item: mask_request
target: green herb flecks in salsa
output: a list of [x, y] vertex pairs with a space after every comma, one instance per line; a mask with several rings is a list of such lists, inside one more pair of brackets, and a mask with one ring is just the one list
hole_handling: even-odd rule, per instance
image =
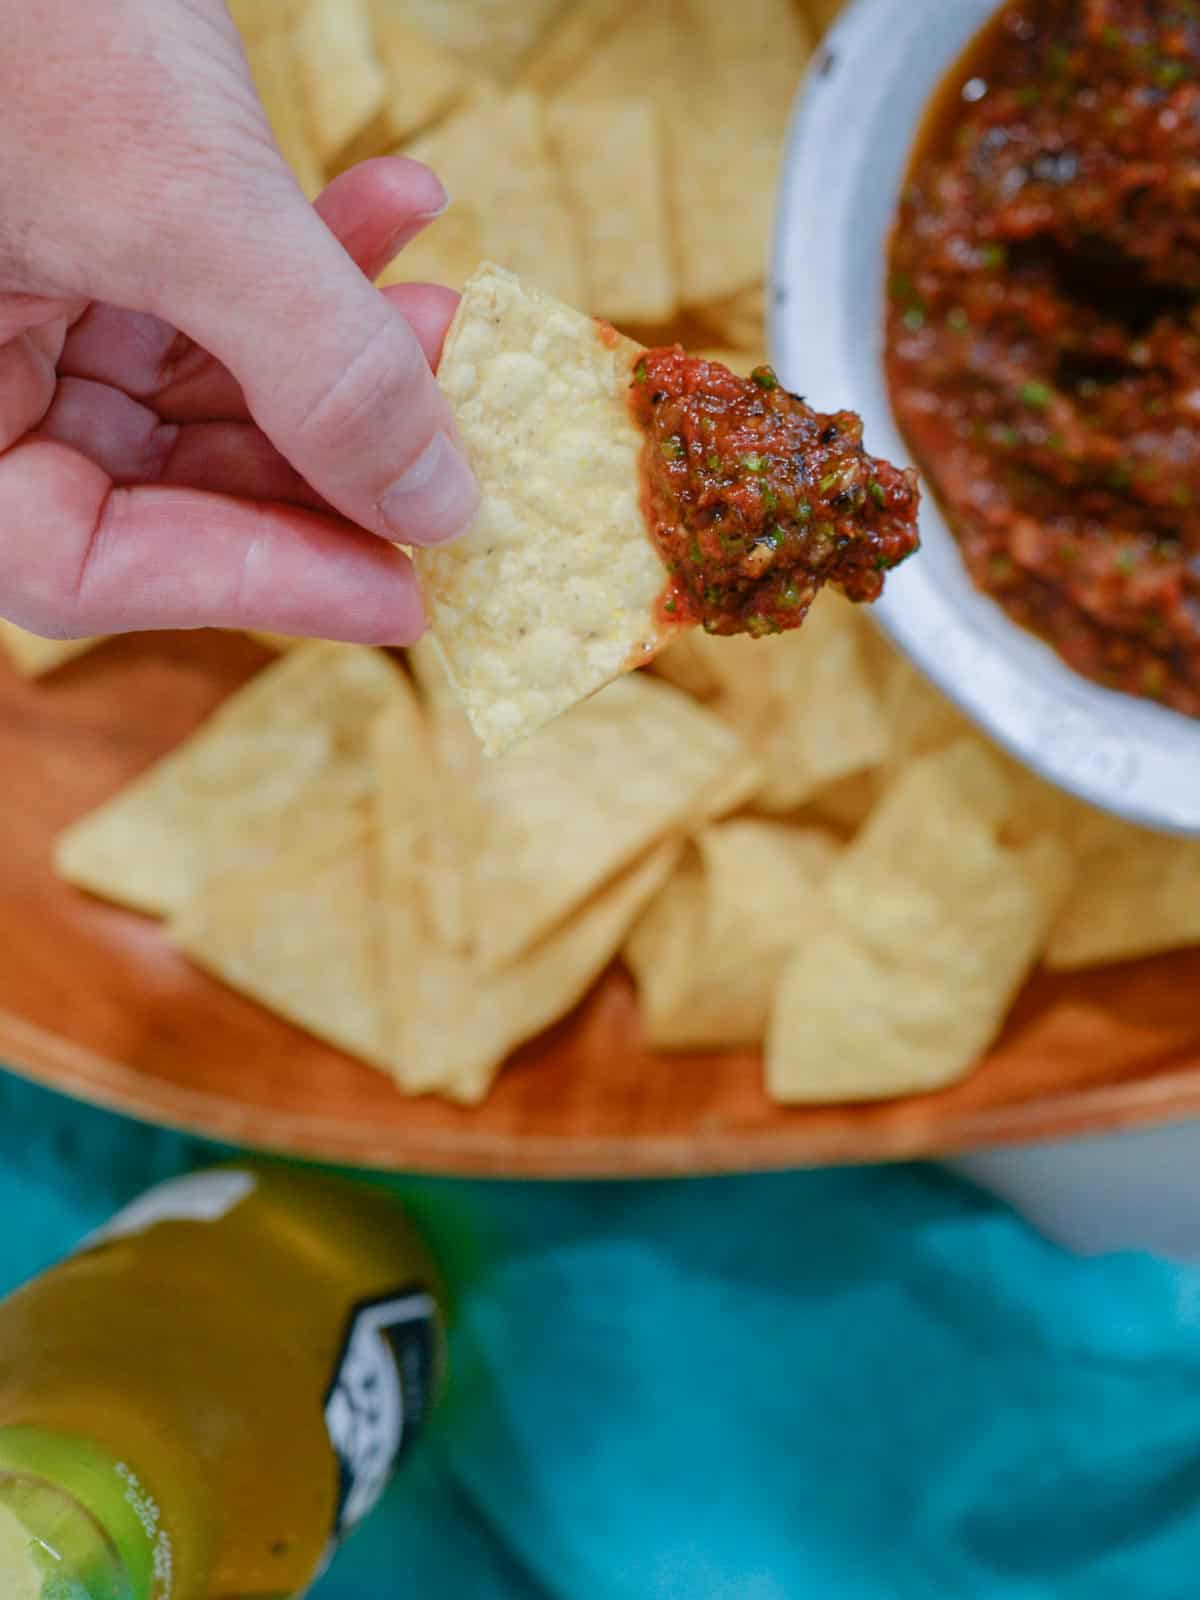
[[771, 368], [763, 366], [744, 379], [717, 363], [690, 358], [678, 347], [648, 350], [634, 365], [630, 394], [633, 416], [645, 433], [644, 498], [649, 530], [673, 580], [665, 605], [671, 618], [699, 622], [711, 633], [761, 637], [799, 626], [821, 585], [831, 583], [854, 601], [874, 601], [882, 590], [884, 574], [916, 550], [918, 493], [915, 474], [870, 456], [863, 448], [861, 420], [850, 411], [822, 416], [783, 388]]
[[1013, 618], [1045, 636], [1075, 668], [1109, 685], [1200, 717], [1200, 207], [1200, 4], [1195, 0], [1010, 0], [953, 70], [935, 101], [902, 195], [888, 266], [888, 375], [895, 411], [943, 506], [975, 583], [993, 592]]

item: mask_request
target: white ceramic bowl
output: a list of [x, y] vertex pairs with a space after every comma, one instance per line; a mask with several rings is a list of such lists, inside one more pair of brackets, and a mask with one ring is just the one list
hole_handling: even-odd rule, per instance
[[[922, 110], [945, 73], [996, 6], [996, 0], [856, 0], [835, 26], [815, 60], [791, 123], [774, 252], [771, 333], [773, 355], [785, 382], [823, 410], [849, 406], [862, 414], [869, 449], [899, 462], [910, 459], [889, 406], [882, 361], [886, 241]], [[1161, 830], [1200, 835], [1200, 722], [1106, 689], [1071, 671], [1049, 647], [1008, 620], [1001, 608], [973, 587], [932, 495], [927, 492], [922, 511], [923, 552], [891, 576], [876, 615], [897, 644], [981, 727], [1044, 777], [1108, 811]]]

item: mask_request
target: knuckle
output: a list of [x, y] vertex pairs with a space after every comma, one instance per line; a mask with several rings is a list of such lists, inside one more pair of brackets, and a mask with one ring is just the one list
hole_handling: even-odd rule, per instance
[[[380, 458], [378, 435], [382, 424], [393, 430], [397, 415], [409, 410], [420, 397], [428, 370], [414, 338], [403, 338], [395, 328], [381, 335], [369, 335], [332, 383], [319, 389], [304, 405], [297, 422], [297, 437], [315, 448], [332, 451], [355, 464], [355, 458]], [[382, 460], [379, 469], [390, 478], [391, 468]]]

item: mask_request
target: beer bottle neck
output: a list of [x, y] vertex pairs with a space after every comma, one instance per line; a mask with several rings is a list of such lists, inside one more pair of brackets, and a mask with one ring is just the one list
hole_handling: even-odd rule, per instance
[[39, 1429], [0, 1427], [0, 1594], [7, 1600], [151, 1600], [169, 1592], [170, 1544], [155, 1503], [130, 1469], [88, 1441]]

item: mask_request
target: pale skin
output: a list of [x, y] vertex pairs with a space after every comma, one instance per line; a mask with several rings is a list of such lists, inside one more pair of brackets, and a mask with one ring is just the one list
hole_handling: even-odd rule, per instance
[[448, 290], [422, 284], [377, 291], [369, 280], [446, 205], [443, 187], [425, 167], [396, 157], [367, 163], [340, 178], [310, 207], [275, 149], [224, 0], [0, 0], [0, 412], [0, 616], [51, 637], [215, 624], [372, 643], [412, 643], [425, 626], [415, 576], [395, 544], [430, 545], [457, 536], [472, 518], [478, 491], [454, 441], [453, 419], [432, 374], [456, 300]]

